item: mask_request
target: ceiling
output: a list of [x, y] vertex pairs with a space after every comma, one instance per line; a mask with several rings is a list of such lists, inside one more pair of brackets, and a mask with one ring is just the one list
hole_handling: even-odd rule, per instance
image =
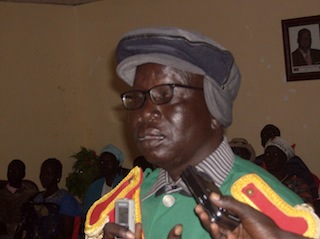
[[9, 2], [26, 3], [31, 3], [48, 4], [52, 4], [69, 5], [76, 5], [89, 3], [98, 1], [102, 1], [100, 0], [0, 0], [0, 2]]

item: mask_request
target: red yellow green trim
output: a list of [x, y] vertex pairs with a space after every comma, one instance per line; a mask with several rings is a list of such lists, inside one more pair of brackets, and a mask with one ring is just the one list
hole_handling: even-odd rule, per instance
[[143, 178], [143, 173], [140, 167], [134, 167], [129, 173], [113, 190], [106, 194], [94, 203], [90, 208], [86, 216], [85, 227], [84, 231], [87, 239], [97, 239], [103, 237], [103, 229], [106, 223], [115, 221], [114, 217], [115, 203], [116, 199], [124, 198], [133, 199], [135, 203], [135, 217], [136, 223], [141, 223], [141, 214], [140, 191], [140, 186], [142, 182]]
[[231, 193], [234, 198], [251, 206], [267, 215], [274, 220], [277, 225], [284, 230], [290, 231], [302, 235], [306, 237], [317, 238], [319, 237], [319, 220], [315, 214], [311, 210], [307, 210], [302, 207], [298, 208], [290, 205], [281, 198], [262, 178], [255, 174], [248, 174], [238, 179], [231, 187]]

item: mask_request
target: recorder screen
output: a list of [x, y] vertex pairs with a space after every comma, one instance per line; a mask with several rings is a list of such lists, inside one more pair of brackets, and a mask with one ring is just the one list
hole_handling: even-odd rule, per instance
[[125, 207], [120, 206], [118, 209], [118, 223], [122, 224], [126, 224], [127, 226], [128, 222], [128, 207], [125, 206]]

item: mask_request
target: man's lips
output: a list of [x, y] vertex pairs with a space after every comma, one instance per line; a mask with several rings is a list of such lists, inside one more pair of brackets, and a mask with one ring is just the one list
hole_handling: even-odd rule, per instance
[[138, 141], [153, 140], [163, 140], [164, 138], [164, 136], [162, 135], [143, 135], [145, 136], [138, 137]]
[[141, 131], [137, 133], [137, 138], [138, 142], [145, 143], [145, 144], [149, 144], [153, 145], [159, 142], [160, 141], [162, 141], [165, 137], [161, 132], [159, 129], [153, 128], [148, 128], [148, 129]]

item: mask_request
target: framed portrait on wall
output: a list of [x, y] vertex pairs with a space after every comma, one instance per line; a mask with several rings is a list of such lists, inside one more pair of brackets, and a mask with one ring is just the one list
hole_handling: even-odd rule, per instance
[[287, 81], [307, 80], [316, 79], [320, 79], [320, 15], [314, 16], [291, 19], [282, 20], [282, 28], [285, 62]]

